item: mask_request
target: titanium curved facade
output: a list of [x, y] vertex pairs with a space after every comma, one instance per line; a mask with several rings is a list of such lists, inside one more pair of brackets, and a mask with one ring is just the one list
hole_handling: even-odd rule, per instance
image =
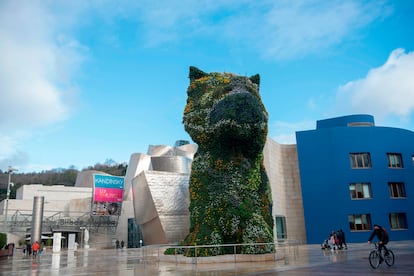
[[307, 243], [320, 243], [327, 238], [332, 230], [343, 229], [346, 235], [347, 242], [366, 242], [375, 223], [387, 228], [392, 240], [403, 240], [414, 239], [413, 225], [414, 221], [414, 132], [397, 128], [375, 126], [374, 117], [370, 115], [359, 114], [317, 121], [317, 126], [315, 130], [302, 131], [296, 132], [299, 169], [305, 219]]
[[191, 167], [192, 159], [186, 157], [178, 156], [155, 156], [151, 158], [152, 170], [156, 171], [160, 171], [171, 172], [189, 174], [191, 170]]
[[132, 198], [136, 223], [140, 225], [145, 245], [154, 244], [176, 243], [180, 241], [189, 233], [189, 194], [188, 187], [192, 160], [194, 155], [197, 150], [197, 146], [193, 144], [182, 144], [182, 140], [180, 145], [175, 147], [161, 145], [155, 146], [149, 146], [148, 154], [136, 154], [132, 156], [126, 175], [126, 185], [130, 185], [130, 188], [126, 188], [125, 194], [131, 189], [130, 195], [124, 195], [124, 199], [130, 197]]

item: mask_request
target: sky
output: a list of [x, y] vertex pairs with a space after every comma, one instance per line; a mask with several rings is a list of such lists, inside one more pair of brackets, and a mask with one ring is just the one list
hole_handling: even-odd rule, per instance
[[187, 96], [189, 66], [195, 66], [206, 72], [227, 72], [247, 76], [261, 74], [260, 94], [269, 115], [269, 137], [282, 144], [295, 144], [295, 131], [315, 129], [317, 120], [359, 113], [374, 115], [377, 126], [397, 127], [414, 131], [414, 1], [312, 0], [257, 0], [188, 0], [172, 1], [134, 0], [116, 1], [96, 0], [74, 1], [0, 0], [0, 170], [5, 171], [10, 165], [22, 172], [36, 172], [58, 168], [74, 167], [79, 170], [110, 160], [120, 163], [128, 162], [132, 153], [146, 153], [149, 145], [173, 145], [177, 139], [192, 140], [184, 129], [182, 118]]

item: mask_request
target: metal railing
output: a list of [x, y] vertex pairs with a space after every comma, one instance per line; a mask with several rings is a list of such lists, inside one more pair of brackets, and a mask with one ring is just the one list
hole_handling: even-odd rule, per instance
[[[91, 216], [90, 212], [71, 212], [69, 213], [60, 211], [48, 216], [43, 219], [43, 227], [50, 228], [70, 228], [77, 229], [83, 226], [89, 227], [91, 232], [115, 232], [118, 224], [118, 216]], [[18, 232], [19, 230], [24, 231], [32, 225], [32, 214], [17, 209], [11, 217], [8, 227], [12, 230]]]
[[283, 240], [285, 241], [270, 243], [257, 243], [235, 244], [196, 245], [190, 246], [183, 246], [167, 244], [168, 245], [150, 245], [142, 247], [142, 259], [149, 261], [163, 261], [175, 263], [189, 263], [193, 264], [215, 262], [231, 262], [235, 263], [242, 262], [273, 261], [282, 260], [297, 253], [299, 245], [303, 244], [303, 242], [296, 240]]

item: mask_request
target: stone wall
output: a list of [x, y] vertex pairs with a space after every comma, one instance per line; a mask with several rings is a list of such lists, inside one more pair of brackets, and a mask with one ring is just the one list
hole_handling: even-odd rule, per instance
[[[302, 241], [306, 241], [306, 235], [304, 219], [304, 213], [302, 201], [302, 195], [299, 171], [296, 145], [285, 145], [279, 144], [268, 137], [264, 149], [264, 161], [267, 173], [271, 184], [273, 205], [273, 217], [277, 216], [277, 215], [286, 217], [287, 239], [292, 239]], [[275, 228], [275, 239], [277, 237]]]
[[24, 185], [17, 189], [16, 194], [16, 199], [31, 200], [36, 196], [45, 196], [45, 201], [50, 200], [57, 201], [61, 200], [62, 201], [67, 201], [73, 199], [83, 198], [87, 198], [92, 196], [92, 187], [72, 187], [68, 186], [60, 185], [47, 186], [39, 184], [33, 184], [29, 185]]

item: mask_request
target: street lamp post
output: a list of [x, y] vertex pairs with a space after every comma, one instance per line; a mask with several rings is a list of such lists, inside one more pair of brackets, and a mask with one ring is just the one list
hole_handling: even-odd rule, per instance
[[81, 232], [80, 247], [81, 248], [82, 248], [84, 243], [83, 244], [84, 235], [84, 231], [86, 228], [87, 227], [82, 227], [84, 226], [80, 227]]
[[2, 232], [7, 232], [8, 224], [8, 206], [10, 194], [10, 188], [13, 184], [11, 181], [11, 175], [13, 171], [17, 171], [18, 170], [10, 166], [8, 168], [8, 181], [6, 198], [5, 215], [5, 220], [3, 225], [4, 231]]

